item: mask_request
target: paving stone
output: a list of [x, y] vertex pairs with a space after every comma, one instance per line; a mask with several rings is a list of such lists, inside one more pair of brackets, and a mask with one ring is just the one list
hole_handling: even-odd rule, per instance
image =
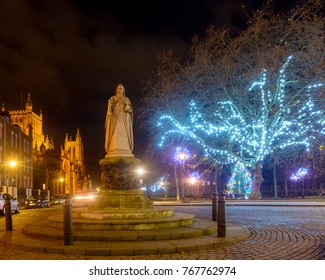
[[[50, 247], [47, 243], [43, 247], [45, 251], [35, 250], [27, 253], [23, 243], [19, 243], [18, 232], [26, 223], [41, 223], [44, 218], [58, 210], [54, 208], [22, 210], [22, 214], [13, 214], [14, 231], [10, 233], [5, 231], [4, 217], [0, 217], [0, 259], [10, 259], [14, 260], [25, 259], [72, 259], [76, 260], [89, 259], [99, 260], [120, 259], [147, 259], [157, 260], [161, 259], [176, 260], [217, 259], [226, 260], [252, 260], [256, 259], [277, 260], [325, 260], [325, 207], [318, 206], [313, 208], [310, 204], [307, 209], [302, 205], [296, 207], [292, 205], [288, 207], [280, 206], [275, 207], [269, 206], [241, 206], [227, 207], [227, 226], [232, 222], [241, 225], [249, 234], [247, 239], [218, 247], [205, 244], [201, 246], [199, 242], [195, 244], [182, 244], [184, 251], [180, 246], [178, 252], [166, 242], [160, 240], [160, 247], [156, 254], [149, 251], [150, 247], [142, 252], [138, 250], [134, 256], [133, 248], [122, 247], [116, 248], [111, 248], [108, 255], [97, 255], [103, 249], [96, 247], [90, 249], [84, 248], [76, 249], [62, 246], [62, 240], [54, 240]], [[211, 206], [193, 206], [175, 207], [177, 212], [184, 212], [192, 214], [201, 219], [211, 219]], [[199, 250], [191, 251], [190, 246], [197, 246]], [[62, 247], [66, 250], [66, 254], [62, 254]], [[5, 238], [9, 242], [2, 242]], [[61, 247], [56, 245], [61, 243]]]

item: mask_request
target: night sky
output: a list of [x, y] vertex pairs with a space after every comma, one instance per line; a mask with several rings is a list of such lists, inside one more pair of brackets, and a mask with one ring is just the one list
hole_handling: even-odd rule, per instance
[[[262, 7], [264, 1], [224, 0], [180, 0], [131, 1], [75, 0], [0, 0], [0, 102], [4, 103], [7, 110], [24, 109], [27, 93], [31, 94], [35, 113], [42, 111], [44, 124], [44, 133], [53, 138], [56, 147], [63, 145], [66, 132], [74, 138], [79, 127], [85, 147], [86, 168], [93, 177], [98, 175], [92, 170], [99, 171], [98, 162], [104, 155], [104, 124], [108, 98], [114, 94], [117, 84], [122, 82], [126, 89], [126, 95], [130, 98], [135, 110], [140, 105], [141, 91], [140, 82], [152, 71], [156, 61], [157, 52], [170, 49], [180, 56], [186, 54], [193, 35], [198, 34], [202, 36], [209, 25], [243, 28], [246, 20], [243, 5], [248, 13]], [[142, 131], [137, 131], [137, 119], [135, 118], [134, 128], [135, 138], [135, 156], [140, 159], [145, 144], [142, 138]], [[292, 7], [302, 1], [278, 0], [274, 3], [277, 9]]]

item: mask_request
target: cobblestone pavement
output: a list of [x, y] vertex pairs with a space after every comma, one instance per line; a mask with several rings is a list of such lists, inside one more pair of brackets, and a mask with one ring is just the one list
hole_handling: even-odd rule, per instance
[[[227, 209], [227, 221], [239, 224], [246, 227], [250, 230], [251, 234], [250, 238], [244, 241], [219, 248], [181, 253], [168, 254], [114, 257], [108, 256], [103, 257], [99, 256], [48, 254], [15, 250], [0, 242], [0, 259], [15, 260], [23, 259], [38, 260], [74, 260], [83, 259], [92, 260], [117, 259], [130, 260], [137, 259], [142, 260], [146, 259], [157, 260], [161, 259], [166, 260], [177, 259], [182, 260], [200, 260], [214, 259], [237, 260], [306, 260], [310, 259], [315, 260], [325, 259], [325, 207], [291, 207], [247, 206], [229, 206]], [[36, 209], [22, 210], [20, 214], [13, 215], [13, 220], [14, 230], [19, 230], [24, 223], [29, 222], [37, 223], [38, 220], [43, 219], [57, 211], [59, 206], [48, 209]], [[191, 213], [196, 215], [199, 218], [211, 219], [211, 206], [174, 206], [175, 212]], [[2, 232], [5, 228], [5, 221], [3, 215], [0, 219], [0, 229]]]

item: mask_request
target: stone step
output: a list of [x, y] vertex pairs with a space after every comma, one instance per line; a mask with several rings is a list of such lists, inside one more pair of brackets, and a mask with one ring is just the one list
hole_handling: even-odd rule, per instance
[[[124, 219], [120, 220], [112, 219], [113, 220], [105, 219], [96, 219], [76, 218], [72, 218], [73, 228], [77, 230], [111, 230], [156, 230], [161, 229], [182, 227], [191, 225], [193, 221], [194, 215], [181, 213], [174, 213], [174, 215], [170, 217], [157, 218], [145, 219]], [[63, 215], [55, 215], [48, 218], [51, 223], [51, 226], [63, 228]]]
[[94, 242], [74, 241], [72, 245], [64, 245], [62, 239], [52, 240], [35, 238], [22, 234], [18, 231], [11, 232], [10, 239], [6, 239], [3, 237], [9, 233], [5, 232], [0, 234], [0, 240], [17, 249], [24, 250], [28, 252], [51, 253], [55, 254], [95, 256], [127, 256], [138, 255], [179, 253], [204, 249], [210, 249], [214, 247], [229, 245], [229, 244], [247, 239], [250, 235], [249, 230], [237, 225], [227, 224], [227, 238], [221, 238], [214, 234], [194, 238], [180, 239], [149, 241], [129, 242], [125, 241], [121, 242]]
[[[210, 235], [216, 233], [216, 223], [206, 220], [198, 219], [194, 219], [192, 224], [185, 227], [161, 229], [157, 230], [115, 230], [111, 231], [103, 230], [83, 230], [73, 229], [73, 240], [78, 241], [96, 242], [121, 241], [119, 242], [128, 241], [137, 241], [135, 242], [144, 241], [171, 240], [195, 238]], [[36, 238], [56, 240], [63, 240], [63, 227], [60, 228], [42, 224], [44, 225], [30, 225], [23, 227], [23, 233], [28, 236]]]
[[128, 209], [108, 209], [100, 210], [78, 209], [73, 209], [73, 219], [83, 219], [106, 220], [129, 220], [148, 219], [161, 218], [170, 217], [174, 215], [173, 209], [132, 209], [132, 212]]

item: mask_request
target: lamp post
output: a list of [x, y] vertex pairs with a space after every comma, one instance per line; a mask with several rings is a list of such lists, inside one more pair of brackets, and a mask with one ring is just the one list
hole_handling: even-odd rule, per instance
[[[13, 231], [12, 220], [11, 203], [10, 196], [6, 195], [5, 200], [5, 212], [6, 230], [8, 231]], [[10, 166], [12, 170], [10, 178], [12, 186], [12, 193], [13, 191], [14, 184], [13, 173], [13, 168], [17, 167], [16, 166], [16, 162], [12, 160], [12, 161], [9, 162], [9, 166]]]
[[160, 186], [164, 188], [165, 190], [165, 199], [167, 199], [168, 185], [168, 181], [161, 181], [160, 184]]
[[13, 191], [15, 179], [14, 178], [14, 168], [15, 168], [17, 164], [16, 161], [12, 160], [9, 162], [9, 165], [11, 169], [11, 174], [10, 183], [12, 187], [12, 191]]
[[181, 201], [183, 202], [185, 201], [184, 184], [184, 163], [185, 161], [188, 157], [187, 151], [184, 149], [178, 149], [177, 156], [178, 161], [181, 163], [181, 190], [182, 192], [181, 197]]
[[189, 178], [189, 182], [192, 186], [192, 195], [194, 195], [194, 197], [198, 197], [199, 196], [198, 191], [197, 180], [198, 182], [197, 178], [196, 178], [192, 176]]
[[64, 179], [62, 177], [59, 179], [60, 183], [60, 194], [63, 194], [63, 183]]

